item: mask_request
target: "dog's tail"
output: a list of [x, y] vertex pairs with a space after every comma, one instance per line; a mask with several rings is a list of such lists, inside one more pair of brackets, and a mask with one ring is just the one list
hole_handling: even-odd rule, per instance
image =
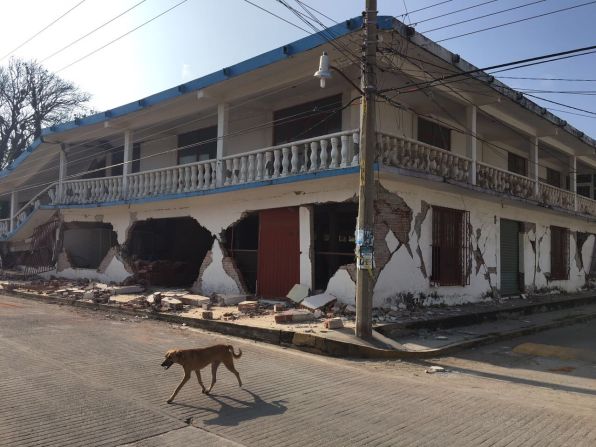
[[234, 358], [238, 359], [239, 358], [242, 356], [242, 352], [240, 348], [239, 347], [238, 354], [236, 354], [235, 355], [234, 350], [232, 345], [228, 345], [227, 347], [229, 351], [230, 351]]

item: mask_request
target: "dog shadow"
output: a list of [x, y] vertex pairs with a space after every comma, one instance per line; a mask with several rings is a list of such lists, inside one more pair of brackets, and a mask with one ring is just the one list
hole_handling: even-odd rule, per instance
[[[209, 409], [204, 409], [215, 415], [216, 417], [203, 421], [203, 424], [217, 426], [236, 426], [243, 422], [263, 417], [283, 414], [287, 409], [285, 400], [279, 400], [267, 402], [260, 398], [256, 393], [243, 389], [243, 391], [249, 394], [252, 400], [244, 400], [225, 396], [225, 397], [212, 394], [207, 395], [208, 398], [220, 405], [219, 410]], [[190, 405], [178, 404], [184, 406], [191, 407]]]

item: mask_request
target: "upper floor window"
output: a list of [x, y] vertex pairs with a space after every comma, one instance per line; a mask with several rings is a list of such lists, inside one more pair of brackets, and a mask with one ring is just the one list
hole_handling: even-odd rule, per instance
[[450, 151], [451, 149], [451, 132], [449, 128], [440, 125], [435, 122], [427, 120], [422, 118], [418, 118], [418, 140], [424, 143]]
[[524, 176], [528, 176], [528, 164], [527, 159], [516, 154], [508, 152], [508, 171]]
[[273, 144], [277, 145], [338, 132], [342, 130], [342, 95], [336, 95], [329, 97], [297, 105], [274, 112], [274, 131]]
[[215, 159], [217, 155], [217, 126], [214, 126], [206, 128], [200, 129], [178, 135], [178, 147], [182, 149], [177, 150], [178, 156], [178, 164], [184, 164]]
[[[110, 162], [111, 168], [111, 176], [121, 176], [123, 173], [124, 151], [124, 146], [119, 147], [111, 150], [111, 158]], [[136, 173], [140, 171], [140, 143], [133, 143], [133, 150], [131, 167], [129, 172]]]
[[558, 188], [561, 188], [561, 174], [560, 172], [553, 169], [547, 167], [546, 170], [546, 183], [552, 186], [554, 186]]

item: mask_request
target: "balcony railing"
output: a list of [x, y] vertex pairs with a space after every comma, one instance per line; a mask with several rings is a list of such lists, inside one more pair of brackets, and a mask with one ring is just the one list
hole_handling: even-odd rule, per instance
[[[381, 133], [378, 138], [379, 149], [382, 156], [383, 163], [387, 165], [438, 176], [448, 180], [472, 184], [471, 170], [473, 165], [471, 159], [424, 143], [400, 136]], [[580, 212], [596, 216], [596, 201], [586, 197], [578, 196], [573, 192], [552, 186], [542, 182], [537, 183], [531, 178], [514, 173], [480, 162], [476, 162], [476, 186], [503, 194], [536, 201], [545, 206]]]
[[[54, 183], [39, 193], [9, 219], [0, 219], [0, 237], [5, 238], [23, 223], [31, 213], [41, 205], [79, 205], [114, 202], [195, 192], [255, 182], [264, 182], [298, 175], [359, 166], [359, 131], [355, 129], [223, 157], [219, 160], [209, 160], [120, 176], [86, 179], [78, 179]], [[379, 160], [382, 164], [437, 177], [454, 182], [467, 184], [506, 195], [536, 201], [543, 205], [596, 216], [596, 201], [550, 185], [480, 162], [473, 163], [472, 159], [402, 136], [378, 133]]]

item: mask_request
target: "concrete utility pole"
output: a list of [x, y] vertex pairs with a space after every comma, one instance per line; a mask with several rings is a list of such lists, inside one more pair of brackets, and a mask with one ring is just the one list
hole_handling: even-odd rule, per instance
[[374, 165], [376, 145], [376, 116], [375, 109], [376, 89], [377, 15], [377, 0], [366, 0], [364, 53], [361, 65], [361, 88], [364, 93], [361, 101], [359, 155], [360, 164], [359, 193], [359, 201], [356, 236], [357, 277], [356, 294], [356, 336], [360, 338], [372, 338], [372, 301], [374, 278], [374, 205]]

